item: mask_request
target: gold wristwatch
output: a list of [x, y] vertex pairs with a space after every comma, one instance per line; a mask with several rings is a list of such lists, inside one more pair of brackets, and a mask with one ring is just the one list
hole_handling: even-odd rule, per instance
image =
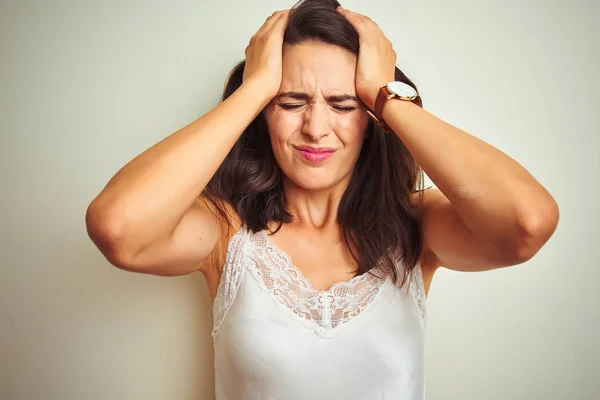
[[391, 128], [385, 123], [382, 116], [384, 107], [387, 101], [391, 99], [397, 99], [412, 102], [420, 106], [422, 105], [419, 93], [411, 86], [403, 82], [397, 81], [392, 81], [380, 88], [375, 104], [375, 109], [374, 111], [367, 109], [367, 112], [374, 121], [376, 125], [380, 126], [385, 132], [392, 132]]

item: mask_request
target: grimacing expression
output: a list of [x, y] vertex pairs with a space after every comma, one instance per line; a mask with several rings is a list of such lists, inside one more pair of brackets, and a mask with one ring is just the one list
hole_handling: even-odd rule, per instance
[[284, 46], [282, 80], [279, 93], [267, 107], [264, 112], [275, 158], [286, 178], [286, 184], [292, 184], [307, 190], [319, 190], [332, 188], [349, 182], [354, 167], [360, 153], [369, 119], [365, 107], [356, 94], [355, 80], [357, 57], [352, 53], [338, 46], [312, 41]]

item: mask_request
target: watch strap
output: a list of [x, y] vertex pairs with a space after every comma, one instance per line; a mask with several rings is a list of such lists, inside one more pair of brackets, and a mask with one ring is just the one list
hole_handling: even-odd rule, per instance
[[378, 95], [376, 99], [375, 108], [375, 114], [382, 123], [383, 126], [390, 130], [389, 126], [385, 122], [383, 119], [383, 111], [384, 107], [388, 100], [396, 96], [396, 94], [389, 91], [386, 84], [380, 88]]
[[391, 128], [386, 124], [382, 117], [384, 107], [387, 100], [396, 96], [395, 94], [390, 92], [387, 88], [387, 85], [383, 85], [380, 89], [377, 96], [375, 104], [374, 111], [366, 110], [369, 115], [374, 121], [374, 123], [386, 132], [392, 132]]
[[393, 98], [397, 98], [402, 100], [409, 101], [421, 106], [421, 100], [418, 93], [414, 99], [401, 97], [392, 92], [388, 90], [387, 84], [380, 88], [375, 104], [375, 111], [367, 110], [368, 113], [374, 121], [376, 125], [380, 126], [383, 131], [388, 132], [393, 132], [391, 128], [387, 125], [383, 119], [383, 113], [385, 105], [387, 101]]

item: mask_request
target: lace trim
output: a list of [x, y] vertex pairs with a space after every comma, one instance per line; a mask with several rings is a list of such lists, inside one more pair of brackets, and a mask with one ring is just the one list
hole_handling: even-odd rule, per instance
[[[337, 328], [348, 323], [368, 309], [375, 306], [380, 297], [381, 289], [387, 280], [369, 273], [353, 277], [350, 281], [336, 283], [327, 291], [315, 290], [298, 268], [293, 265], [289, 256], [273, 244], [266, 233], [262, 232], [253, 235], [244, 227], [229, 239], [225, 262], [213, 306], [213, 328], [212, 333], [213, 341], [224, 320], [238, 289], [242, 272], [248, 268], [262, 290], [275, 296], [274, 302], [278, 308], [290, 312], [307, 327], [314, 330], [319, 336], [330, 337]], [[421, 266], [417, 265], [412, 273], [409, 285], [419, 313], [423, 329], [427, 328], [426, 300]], [[248, 243], [252, 243], [255, 250], [250, 257], [243, 253]], [[380, 270], [375, 268], [371, 272]]]
[[240, 263], [246, 258], [241, 254], [244, 249], [246, 231], [243, 228], [230, 238], [226, 254], [225, 264], [222, 271], [215, 299], [213, 305], [213, 324], [212, 337], [215, 338], [218, 330], [223, 322], [238, 289], [243, 265]]
[[427, 328], [427, 321], [426, 298], [421, 265], [417, 264], [413, 271], [411, 275], [410, 286], [411, 291], [415, 300], [418, 311], [423, 329], [426, 330]]
[[270, 293], [275, 297], [275, 304], [281, 305], [299, 318], [304, 325], [312, 329], [319, 335], [325, 337], [330, 337], [335, 329], [347, 323], [362, 313], [374, 303], [381, 288], [386, 280], [369, 273], [354, 277], [348, 281], [335, 283], [329, 290], [321, 291], [314, 289], [298, 268], [293, 265], [289, 256], [273, 244], [266, 233], [259, 232], [251, 236], [250, 242], [254, 244], [249, 269], [263, 291]]

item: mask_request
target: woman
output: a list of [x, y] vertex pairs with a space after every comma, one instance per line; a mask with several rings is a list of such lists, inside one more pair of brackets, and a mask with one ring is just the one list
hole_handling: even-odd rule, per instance
[[[179, 275], [201, 270], [214, 300], [214, 337], [217, 398], [354, 399], [424, 399], [423, 348], [426, 323], [425, 300], [434, 272], [440, 266], [459, 271], [481, 271], [518, 264], [530, 259], [552, 235], [558, 222], [558, 207], [549, 193], [518, 163], [485, 142], [436, 118], [422, 108], [413, 83], [395, 67], [397, 53], [377, 25], [367, 17], [337, 7], [337, 1], [304, 0], [293, 9], [273, 13], [249, 42], [245, 60], [232, 71], [221, 103], [205, 115], [145, 151], [120, 170], [90, 206], [86, 217], [89, 235], [112, 264], [126, 270], [161, 275]], [[439, 189], [421, 190], [423, 169]]]

